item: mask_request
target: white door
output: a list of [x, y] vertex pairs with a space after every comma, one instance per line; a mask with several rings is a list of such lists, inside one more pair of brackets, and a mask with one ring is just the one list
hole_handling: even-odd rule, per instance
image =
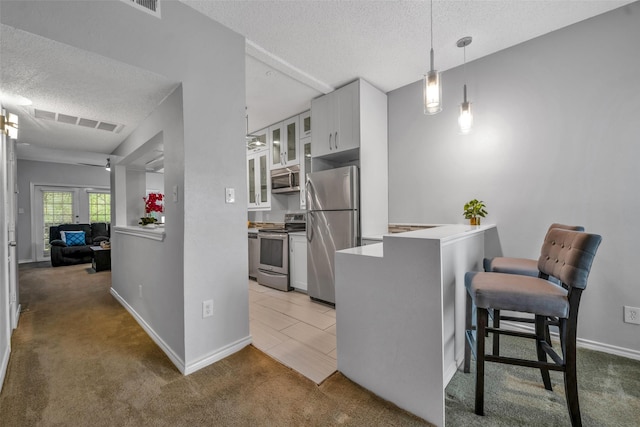
[[[9, 354], [11, 347], [10, 339], [11, 335], [10, 304], [9, 289], [9, 274], [8, 269], [9, 265], [7, 221], [3, 220], [0, 223], [0, 354]], [[9, 140], [3, 132], [0, 132], [0, 211], [5, 215], [7, 211], [7, 188], [6, 184], [7, 176], [7, 141]], [[4, 110], [0, 108], [0, 113], [5, 114]]]
[[35, 253], [36, 261], [44, 261], [50, 259], [49, 233], [49, 227], [61, 224], [70, 223], [80, 223], [80, 219], [78, 197], [78, 190], [75, 188], [60, 188], [44, 186], [35, 186], [34, 214], [34, 227], [31, 228], [35, 234], [32, 238], [35, 245]]
[[15, 151], [15, 141], [11, 139], [7, 139], [7, 172], [6, 211], [8, 242], [8, 270], [10, 309], [9, 309], [12, 330], [17, 327], [20, 310], [17, 271], [17, 238], [16, 234], [17, 206], [17, 157]]

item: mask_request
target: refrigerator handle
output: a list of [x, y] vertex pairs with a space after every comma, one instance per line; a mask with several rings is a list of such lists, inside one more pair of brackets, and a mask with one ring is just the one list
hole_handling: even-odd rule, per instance
[[306, 226], [307, 241], [310, 243], [313, 239], [313, 227], [312, 225], [314, 212], [307, 211], [307, 219], [309, 223], [307, 227]]

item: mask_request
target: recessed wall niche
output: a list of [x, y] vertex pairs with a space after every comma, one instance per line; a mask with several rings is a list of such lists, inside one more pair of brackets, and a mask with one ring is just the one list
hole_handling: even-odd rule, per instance
[[164, 151], [163, 132], [159, 132], [133, 152], [117, 162], [118, 172], [124, 174], [123, 180], [119, 179], [125, 189], [124, 196], [118, 198], [118, 202], [124, 202], [126, 209], [124, 220], [120, 221], [120, 215], [117, 216], [117, 226], [137, 226], [140, 218], [145, 215], [145, 209], [144, 198], [150, 193], [164, 193]]

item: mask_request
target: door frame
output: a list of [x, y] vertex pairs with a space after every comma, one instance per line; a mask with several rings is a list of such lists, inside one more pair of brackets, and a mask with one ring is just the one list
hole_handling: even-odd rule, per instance
[[71, 191], [75, 192], [74, 199], [74, 223], [89, 223], [89, 213], [88, 194], [91, 192], [98, 192], [111, 193], [110, 187], [104, 186], [89, 186], [66, 184], [54, 184], [48, 183], [30, 182], [31, 226], [31, 249], [32, 259], [37, 262], [50, 260], [50, 257], [45, 257], [38, 252], [39, 248], [39, 243], [35, 230], [39, 229], [42, 218], [42, 204], [39, 192], [43, 189], [55, 191]]

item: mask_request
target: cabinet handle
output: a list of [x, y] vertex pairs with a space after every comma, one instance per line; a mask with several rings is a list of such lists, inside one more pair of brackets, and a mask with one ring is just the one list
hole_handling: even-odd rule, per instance
[[329, 146], [330, 150], [332, 150], [331, 143], [332, 135], [330, 132], [329, 137]]
[[338, 137], [338, 133], [336, 130], [334, 140], [334, 145], [337, 150], [338, 148], [338, 143], [337, 145]]

